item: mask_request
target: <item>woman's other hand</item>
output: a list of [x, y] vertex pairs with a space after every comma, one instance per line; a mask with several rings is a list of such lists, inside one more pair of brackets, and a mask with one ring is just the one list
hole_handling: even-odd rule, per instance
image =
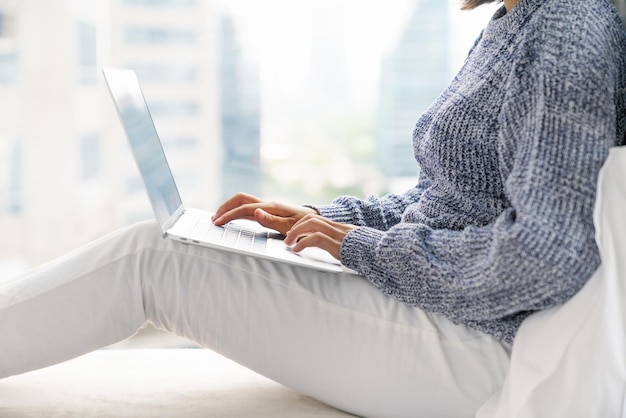
[[245, 193], [237, 193], [222, 204], [213, 217], [213, 222], [218, 225], [223, 225], [233, 220], [238, 219], [254, 220], [263, 226], [277, 231], [284, 235], [301, 219], [308, 214], [317, 214], [317, 210], [307, 207], [287, 204], [271, 201], [266, 201]]
[[294, 224], [293, 228], [286, 233], [285, 243], [290, 246], [297, 252], [309, 247], [318, 247], [324, 249], [337, 259], [340, 260], [340, 247], [346, 235], [353, 230], [357, 228], [357, 226], [335, 222], [316, 214], [307, 214]]

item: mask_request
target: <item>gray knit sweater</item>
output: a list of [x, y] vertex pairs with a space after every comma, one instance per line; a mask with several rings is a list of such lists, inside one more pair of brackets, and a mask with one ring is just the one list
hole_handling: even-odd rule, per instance
[[594, 238], [593, 213], [597, 176], [611, 146], [623, 144], [626, 126], [626, 40], [623, 25], [608, 0], [522, 0], [507, 14], [502, 7], [494, 16], [473, 47], [462, 69], [444, 92], [419, 119], [413, 133], [414, 154], [422, 170], [418, 186], [402, 195], [370, 196], [363, 200], [351, 197], [340, 197], [328, 206], [315, 206], [324, 217], [360, 226], [346, 236], [341, 247], [341, 261], [370, 280], [381, 291], [400, 300], [512, 343], [521, 322], [532, 312], [561, 304], [573, 296], [584, 284], [601, 262]]

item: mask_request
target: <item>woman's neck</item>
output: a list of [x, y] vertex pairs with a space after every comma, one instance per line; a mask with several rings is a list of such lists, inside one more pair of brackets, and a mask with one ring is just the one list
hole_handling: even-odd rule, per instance
[[504, 5], [508, 13], [516, 4], [517, 4], [519, 0], [503, 0]]

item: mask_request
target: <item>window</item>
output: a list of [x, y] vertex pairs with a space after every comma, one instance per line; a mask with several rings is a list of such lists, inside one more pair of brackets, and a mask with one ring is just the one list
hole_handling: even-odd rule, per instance
[[198, 104], [192, 101], [152, 101], [149, 105], [150, 110], [152, 115], [157, 118], [187, 117], [192, 117], [198, 113]]
[[0, 214], [4, 213], [9, 214], [19, 214], [23, 208], [22, 195], [22, 183], [23, 167], [22, 163], [23, 155], [21, 143], [18, 141], [8, 141], [0, 145]]
[[5, 11], [0, 10], [0, 39], [10, 39], [14, 37], [14, 15]]
[[127, 44], [149, 44], [157, 46], [178, 45], [191, 45], [196, 43], [196, 33], [193, 31], [181, 29], [175, 29], [155, 27], [129, 26], [124, 31], [124, 39]]
[[97, 64], [97, 59], [96, 30], [95, 25], [85, 22], [77, 22], [76, 27], [77, 54], [78, 72], [78, 81], [82, 83], [96, 83], [98, 75]]
[[0, 10], [0, 84], [15, 84], [18, 79], [18, 56], [15, 49], [13, 17], [12, 16]]
[[81, 174], [81, 180], [87, 180], [95, 178], [100, 175], [101, 169], [101, 142], [99, 134], [90, 134], [83, 136], [80, 140], [80, 152]]
[[[28, 234], [13, 242], [24, 243], [22, 247], [0, 241], [0, 258], [19, 253], [30, 264], [38, 264], [102, 233], [150, 216], [151, 208], [100, 74], [99, 66], [129, 67], [136, 70], [186, 204], [211, 210], [226, 196], [239, 190], [296, 203], [325, 203], [339, 194], [381, 194], [413, 181], [418, 169], [412, 158], [411, 134], [415, 120], [454, 75], [479, 32], [499, 4], [484, 6], [473, 12], [458, 12], [458, 0], [118, 0], [41, 1], [38, 7], [20, 7], [20, 0], [0, 2], [0, 109], [4, 117], [0, 129], [0, 226], [30, 224], [34, 212], [42, 229], [25, 228]], [[81, 222], [66, 216], [68, 208], [80, 208], [84, 194], [74, 192], [84, 184], [96, 196], [89, 208], [107, 216], [85, 216]], [[44, 211], [29, 206], [51, 191], [37, 188], [43, 175], [49, 183], [62, 185], [54, 192], [56, 203]], [[36, 252], [27, 244], [49, 236], [58, 241], [46, 254]], [[61, 229], [60, 221], [73, 233], [60, 236], [48, 224]], [[43, 155], [41, 143], [56, 151], [57, 155]], [[33, 132], [16, 141], [16, 133]], [[81, 223], [90, 228], [75, 229]]]
[[143, 63], [139, 62], [135, 63], [131, 62], [125, 66], [135, 70], [142, 83], [190, 83], [197, 80], [198, 73], [196, 64], [160, 63]]
[[196, 4], [196, 0], [124, 0], [124, 4], [131, 6], [157, 7], [185, 8], [193, 8]]
[[189, 151], [193, 152], [197, 151], [199, 143], [199, 139], [191, 136], [181, 135], [175, 135], [173, 136], [161, 136], [161, 140], [163, 144], [164, 148], [166, 148], [167, 152], [172, 151]]
[[17, 54], [13, 53], [9, 53], [5, 54], [0, 54], [0, 84], [16, 84], [18, 77], [18, 61]]

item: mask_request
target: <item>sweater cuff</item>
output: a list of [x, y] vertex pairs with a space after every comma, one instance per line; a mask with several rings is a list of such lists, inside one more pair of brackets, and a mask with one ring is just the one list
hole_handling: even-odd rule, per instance
[[376, 258], [376, 249], [385, 232], [367, 227], [359, 227], [348, 233], [345, 237], [340, 248], [340, 260], [342, 264], [362, 274], [371, 269], [371, 265]]
[[317, 210], [320, 215], [335, 222], [349, 224], [354, 224], [354, 216], [353, 212], [344, 206], [340, 205], [331, 204], [329, 205], [304, 205]]

